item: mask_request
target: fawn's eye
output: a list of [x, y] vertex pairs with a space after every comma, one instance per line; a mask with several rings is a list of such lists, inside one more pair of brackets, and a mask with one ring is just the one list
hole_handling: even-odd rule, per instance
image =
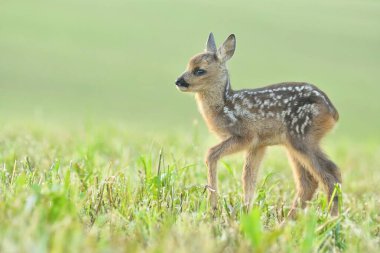
[[196, 68], [193, 72], [194, 75], [199, 76], [204, 75], [206, 72], [204, 69]]

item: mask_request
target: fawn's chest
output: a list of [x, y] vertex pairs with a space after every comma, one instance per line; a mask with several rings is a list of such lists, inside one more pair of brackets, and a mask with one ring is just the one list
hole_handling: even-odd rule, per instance
[[213, 103], [209, 101], [203, 99], [197, 98], [197, 102], [199, 110], [209, 130], [215, 133], [220, 137], [223, 138], [232, 134], [231, 131], [232, 122], [231, 121], [229, 116], [228, 118], [228, 113], [232, 114], [233, 113], [225, 110], [226, 107], [224, 103]]

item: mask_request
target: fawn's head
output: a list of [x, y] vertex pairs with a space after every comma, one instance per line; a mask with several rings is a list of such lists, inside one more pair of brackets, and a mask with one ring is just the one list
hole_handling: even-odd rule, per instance
[[192, 57], [189, 62], [186, 71], [176, 80], [175, 84], [179, 90], [189, 92], [200, 92], [215, 88], [224, 85], [228, 76], [226, 67], [226, 63], [233, 55], [235, 50], [236, 42], [235, 36], [232, 33], [217, 50], [213, 34], [211, 32], [207, 41], [205, 51]]

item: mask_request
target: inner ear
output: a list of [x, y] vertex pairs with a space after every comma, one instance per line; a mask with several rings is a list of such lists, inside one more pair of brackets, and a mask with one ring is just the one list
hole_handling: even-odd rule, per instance
[[235, 51], [236, 45], [236, 39], [234, 34], [231, 34], [225, 41], [220, 48], [219, 48], [217, 53], [220, 60], [224, 62], [229, 60], [233, 55]]

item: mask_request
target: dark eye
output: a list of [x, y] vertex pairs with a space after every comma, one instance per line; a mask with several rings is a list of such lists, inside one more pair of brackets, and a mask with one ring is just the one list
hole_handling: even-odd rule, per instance
[[196, 68], [193, 72], [194, 75], [199, 76], [204, 75], [206, 72], [204, 69]]

